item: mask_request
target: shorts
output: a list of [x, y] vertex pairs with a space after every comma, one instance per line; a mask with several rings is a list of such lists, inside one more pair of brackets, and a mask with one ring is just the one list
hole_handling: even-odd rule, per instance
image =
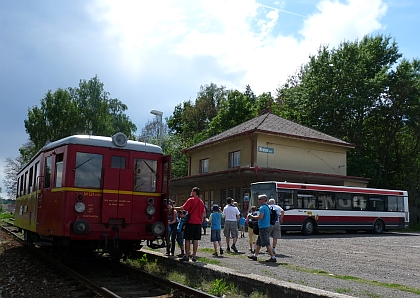
[[221, 241], [221, 230], [211, 230], [211, 234], [210, 241], [213, 242]]
[[240, 225], [239, 227], [239, 231], [244, 232], [245, 230], [245, 226], [244, 225]]
[[273, 238], [280, 239], [281, 237], [281, 227], [280, 222], [276, 222], [275, 225], [271, 225], [270, 228], [269, 236]]
[[200, 224], [186, 224], [184, 232], [184, 239], [187, 240], [201, 240], [201, 229], [202, 225]]
[[238, 226], [236, 221], [225, 221], [224, 230], [224, 235], [225, 237], [236, 238], [238, 237]]
[[249, 244], [252, 244], [256, 242], [258, 235], [255, 235], [253, 229], [248, 227], [248, 234], [249, 240]]
[[258, 245], [262, 247], [265, 247], [270, 246], [270, 241], [269, 237], [270, 227], [265, 227], [267, 228], [261, 228], [259, 229], [259, 233], [258, 238], [256, 242], [256, 245]]

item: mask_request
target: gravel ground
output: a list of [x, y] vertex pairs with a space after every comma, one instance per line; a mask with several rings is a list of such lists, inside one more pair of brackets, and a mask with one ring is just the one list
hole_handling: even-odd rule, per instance
[[[420, 295], [404, 291], [394, 290], [384, 286], [376, 286], [333, 277], [335, 275], [356, 277], [366, 281], [375, 281], [390, 284], [403, 285], [420, 290], [420, 234], [391, 233], [379, 235], [360, 233], [356, 234], [334, 233], [329, 233], [309, 237], [305, 237], [298, 234], [286, 234], [280, 239], [276, 249], [278, 265], [252, 261], [247, 258], [249, 247], [248, 238], [239, 238], [237, 244], [240, 253], [227, 253], [222, 257], [217, 258], [221, 266], [233, 269], [241, 273], [246, 274], [251, 272], [259, 275], [295, 283], [329, 291], [359, 297], [373, 298], [386, 297], [420, 297]], [[27, 250], [0, 230], [0, 298], [13, 297], [80, 297], [82, 290], [77, 283], [70, 281], [44, 265], [41, 261], [31, 258]], [[208, 235], [203, 235], [200, 244], [198, 256], [212, 258], [210, 250], [205, 248], [213, 248]], [[263, 248], [259, 260], [263, 261], [269, 257]], [[328, 276], [307, 272], [307, 270], [327, 272]], [[227, 243], [222, 241], [224, 249]], [[175, 253], [180, 253], [178, 247]]]
[[95, 294], [87, 290], [82, 286], [56, 271], [46, 266], [44, 262], [36, 258], [21, 244], [8, 235], [2, 230], [0, 230], [0, 298], [13, 297], [34, 297], [38, 298], [53, 297], [80, 297], [87, 298], [96, 296]]
[[[383, 286], [371, 285], [359, 282], [337, 278], [339, 276], [346, 276], [360, 279], [367, 282], [375, 281], [381, 283], [402, 285], [420, 290], [420, 233], [389, 233], [378, 235], [363, 233], [352, 234], [340, 233], [325, 233], [313, 236], [304, 236], [289, 233], [282, 236], [277, 245], [276, 249], [277, 265], [267, 264], [263, 262], [269, 257], [264, 247], [261, 251], [264, 253], [259, 255], [259, 262], [252, 261], [247, 258], [249, 251], [248, 237], [238, 239], [237, 246], [239, 254], [229, 253], [217, 258], [221, 266], [230, 268], [244, 274], [252, 272], [256, 274], [307, 286], [357, 297], [375, 298], [384, 297], [420, 297], [420, 295]], [[209, 235], [203, 235], [199, 245], [198, 257], [212, 258], [211, 253], [207, 248], [213, 248]], [[226, 243], [223, 238], [222, 245], [226, 250]], [[321, 271], [328, 274], [315, 274]]]

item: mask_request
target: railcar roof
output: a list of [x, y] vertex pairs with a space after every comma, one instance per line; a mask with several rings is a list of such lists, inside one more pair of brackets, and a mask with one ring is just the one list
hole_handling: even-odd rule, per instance
[[126, 145], [120, 147], [115, 145], [111, 137], [96, 136], [90, 135], [73, 135], [47, 144], [40, 150], [42, 151], [49, 150], [58, 147], [69, 144], [82, 145], [111, 148], [116, 149], [129, 150], [146, 152], [162, 154], [163, 153], [162, 148], [158, 146], [150, 143], [128, 140]]

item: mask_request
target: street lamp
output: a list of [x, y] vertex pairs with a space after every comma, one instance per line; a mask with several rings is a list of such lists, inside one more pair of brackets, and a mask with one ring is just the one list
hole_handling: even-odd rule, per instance
[[159, 117], [160, 122], [159, 131], [158, 130], [159, 136], [159, 145], [162, 146], [162, 125], [163, 127], [162, 119], [163, 113], [162, 111], [158, 111], [158, 110], [153, 109], [149, 112], [152, 114]]

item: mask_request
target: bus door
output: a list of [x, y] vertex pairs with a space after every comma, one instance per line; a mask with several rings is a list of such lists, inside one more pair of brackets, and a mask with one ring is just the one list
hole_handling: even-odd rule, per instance
[[111, 168], [104, 168], [104, 176], [102, 214], [102, 223], [117, 224], [130, 224], [132, 221], [131, 213], [132, 207], [133, 174], [132, 170], [127, 169], [127, 164], [129, 160], [129, 155], [122, 152], [111, 153]]

